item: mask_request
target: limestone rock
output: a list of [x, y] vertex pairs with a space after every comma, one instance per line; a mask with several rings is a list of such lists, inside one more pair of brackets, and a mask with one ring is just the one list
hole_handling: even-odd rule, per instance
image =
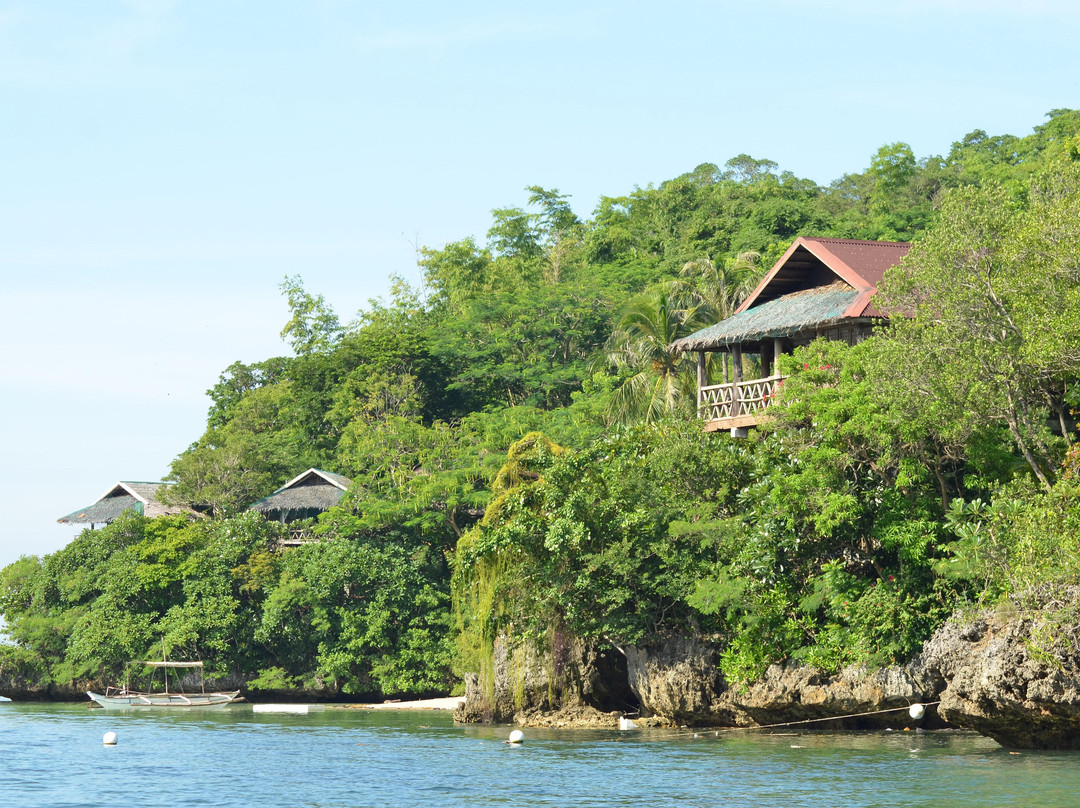
[[[466, 697], [464, 707], [455, 712], [455, 720], [462, 722], [495, 722], [506, 723], [517, 720], [535, 723], [537, 714], [562, 711], [577, 712], [589, 724], [598, 720], [592, 712], [632, 711], [637, 709], [636, 701], [626, 682], [625, 662], [618, 652], [561, 632], [554, 632], [546, 644], [524, 643], [512, 644], [503, 636], [495, 641], [490, 681], [485, 682], [475, 673], [465, 676]], [[617, 726], [617, 712], [613, 720]]]
[[924, 689], [907, 670], [895, 666], [873, 670], [851, 666], [834, 675], [808, 666], [788, 663], [771, 665], [762, 677], [746, 689], [733, 689], [728, 696], [729, 701], [760, 725], [813, 721], [812, 729], [835, 729], [930, 728], [943, 725], [931, 712], [918, 722], [912, 720], [906, 710], [912, 703], [934, 701], [934, 692]]
[[1068, 641], [1046, 639], [1054, 634], [1044, 631], [1043, 617], [987, 612], [974, 619], [954, 619], [944, 625], [926, 645], [911, 667], [916, 677], [940, 692], [938, 711], [951, 724], [979, 732], [1007, 747], [1037, 749], [1080, 749], [1080, 658]]
[[728, 688], [719, 668], [719, 648], [704, 641], [684, 636], [668, 636], [644, 646], [629, 646], [624, 649], [629, 684], [639, 700], [642, 717], [655, 717], [670, 725], [708, 724], [730, 726], [739, 722], [736, 710], [722, 698]]

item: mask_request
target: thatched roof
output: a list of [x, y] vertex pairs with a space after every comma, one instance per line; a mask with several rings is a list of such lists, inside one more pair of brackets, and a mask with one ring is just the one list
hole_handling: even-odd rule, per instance
[[799, 333], [847, 321], [873, 322], [885, 316], [874, 306], [873, 298], [886, 271], [899, 262], [908, 252], [910, 245], [906, 243], [799, 237], [789, 248], [732, 317], [674, 342], [671, 347], [677, 350], [717, 350], [726, 346], [772, 338], [791, 337]]
[[58, 519], [58, 523], [73, 524], [106, 524], [112, 522], [127, 510], [133, 510], [137, 513], [149, 517], [186, 513], [193, 514], [191, 509], [181, 505], [167, 505], [158, 499], [159, 489], [174, 485], [167, 482], [149, 482], [119, 481], [93, 504]]
[[842, 281], [831, 285], [789, 294], [737, 314], [719, 323], [696, 332], [673, 343], [673, 347], [681, 351], [714, 350], [718, 347], [756, 341], [763, 339], [788, 336], [795, 332], [834, 323], [844, 317], [844, 313], [860, 294]]
[[312, 517], [335, 506], [352, 481], [341, 475], [312, 468], [302, 473], [269, 496], [251, 505], [248, 509], [262, 512], [266, 518], [285, 522], [289, 522]]

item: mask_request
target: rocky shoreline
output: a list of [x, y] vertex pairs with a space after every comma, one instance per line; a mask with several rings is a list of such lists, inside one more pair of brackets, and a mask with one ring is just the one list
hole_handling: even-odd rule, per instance
[[[646, 646], [611, 649], [563, 634], [555, 636], [544, 648], [515, 646], [503, 639], [494, 644], [493, 681], [484, 685], [476, 674], [465, 675], [466, 695], [453, 699], [455, 721], [513, 723], [521, 726], [619, 728], [621, 718], [630, 717], [637, 726], [756, 727], [796, 723], [815, 729], [871, 730], [960, 728], [974, 731], [1014, 749], [1080, 749], [1080, 627], [1040, 612], [1022, 613], [1008, 608], [955, 617], [942, 626], [907, 665], [873, 669], [850, 667], [834, 674], [794, 663], [772, 665], [750, 686], [734, 687], [725, 682], [718, 664], [722, 648], [703, 638], [671, 636]], [[92, 682], [32, 687], [15, 672], [0, 670], [0, 693], [16, 700], [81, 701]], [[334, 694], [323, 692], [258, 693], [269, 700], [334, 702]], [[928, 706], [923, 717], [915, 721], [906, 709], [915, 702]]]
[[[556, 651], [515, 648], [503, 640], [495, 645], [494, 681], [484, 688], [475, 673], [466, 678], [466, 702], [454, 713], [458, 722], [493, 721], [529, 726], [619, 727], [619, 718], [630, 715], [638, 726], [751, 727], [809, 721], [813, 729], [936, 729], [950, 727], [973, 730], [1011, 749], [1080, 749], [1080, 653], [1043, 616], [987, 611], [971, 617], [953, 617], [925, 644], [920, 654], [906, 665], [875, 669], [854, 667], [832, 674], [799, 664], [773, 665], [749, 687], [728, 687], [716, 663], [721, 649], [700, 638], [670, 637], [646, 647], [624, 647], [619, 655], [586, 642], [564, 638]], [[907, 708], [917, 703], [929, 706], [921, 718], [913, 719]]]

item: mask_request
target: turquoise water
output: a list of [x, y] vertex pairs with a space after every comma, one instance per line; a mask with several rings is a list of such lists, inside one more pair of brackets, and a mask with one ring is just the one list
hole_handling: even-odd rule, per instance
[[[0, 804], [14, 808], [98, 806], [278, 806], [302, 807], [583, 806], [1068, 806], [1080, 806], [1080, 753], [1011, 753], [976, 735], [959, 732], [767, 735], [763, 734], [647, 731], [526, 730], [526, 743], [518, 748], [504, 744], [511, 727], [455, 726], [448, 714], [328, 710], [307, 715], [253, 714], [249, 705], [187, 714], [116, 713], [73, 705], [0, 704]], [[110, 729], [119, 735], [119, 745], [105, 748], [101, 738]]]

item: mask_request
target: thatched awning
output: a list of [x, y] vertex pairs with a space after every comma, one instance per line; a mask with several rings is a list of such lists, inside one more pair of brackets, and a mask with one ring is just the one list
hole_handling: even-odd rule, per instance
[[313, 517], [335, 506], [351, 482], [347, 477], [315, 469], [309, 469], [280, 488], [271, 495], [251, 505], [249, 509], [262, 513], [266, 518], [284, 522], [290, 522]]
[[681, 351], [719, 350], [723, 347], [772, 338], [788, 337], [803, 331], [832, 324], [844, 318], [846, 312], [861, 294], [843, 281], [832, 284], [789, 294], [754, 307], [672, 343], [672, 348]]

